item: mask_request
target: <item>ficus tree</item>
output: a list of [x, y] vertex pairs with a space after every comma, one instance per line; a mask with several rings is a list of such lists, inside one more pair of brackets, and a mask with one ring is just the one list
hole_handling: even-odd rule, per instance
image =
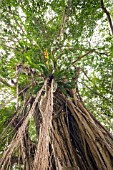
[[113, 138], [112, 134], [113, 102], [113, 30], [112, 18], [113, 18], [112, 2], [100, 0], [96, 1], [88, 0], [81, 1], [75, 0], [61, 0], [57, 1], [51, 0], [27, 0], [23, 1], [13, 0], [5, 0], [1, 2], [1, 32], [0, 37], [1, 41], [0, 48], [1, 55], [0, 59], [0, 87], [1, 91], [0, 106], [1, 125], [0, 130], [1, 134], [0, 139], [0, 156], [1, 160], [0, 164], [1, 170], [15, 170], [19, 169], [30, 170], [44, 170], [48, 169], [55, 170], [96, 170], [113, 170]]

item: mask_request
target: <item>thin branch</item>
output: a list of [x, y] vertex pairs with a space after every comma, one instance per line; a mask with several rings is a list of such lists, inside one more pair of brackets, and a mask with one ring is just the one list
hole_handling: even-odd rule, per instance
[[102, 98], [110, 102], [111, 103], [113, 102], [109, 99], [105, 97], [101, 94], [91, 88], [84, 83], [80, 82], [79, 83], [83, 85], [95, 94], [96, 95], [101, 97], [99, 98]]
[[100, 0], [101, 6], [101, 7], [103, 11], [107, 16], [107, 17], [111, 30], [113, 36], [113, 26], [111, 17], [109, 12], [104, 5], [104, 4], [103, 0]]
[[17, 65], [16, 68], [16, 112], [18, 109], [19, 103], [18, 99], [19, 101], [19, 91], [18, 78], [18, 69], [19, 69]]
[[67, 17], [66, 13], [66, 9], [65, 9], [63, 14], [62, 21], [60, 29], [59, 38], [61, 40], [63, 36], [65, 24], [66, 24]]
[[17, 43], [18, 41], [11, 39], [8, 37], [8, 39], [5, 39], [5, 37], [0, 37], [0, 39], [5, 41], [6, 42], [10, 43], [11, 42]]
[[[92, 81], [82, 67], [81, 70], [89, 81], [92, 83]], [[96, 85], [95, 83], [94, 86], [97, 90], [99, 90], [97, 86]], [[109, 90], [109, 93], [112, 94], [112, 91]]]
[[0, 82], [1, 82], [6, 85], [6, 86], [11, 87], [11, 86], [6, 80], [1, 77], [0, 78]]
[[14, 19], [14, 20], [21, 30], [24, 35], [25, 33], [21, 25], [18, 21], [16, 17], [15, 16], [14, 12], [10, 11], [10, 14], [12, 14]]
[[96, 50], [93, 49], [89, 51], [83, 55], [79, 56], [76, 60], [71, 63], [72, 65], [79, 61], [83, 58], [89, 54], [94, 52]]
[[5, 45], [7, 44], [2, 44], [3, 47], [9, 48], [15, 50], [15, 48], [11, 46]]
[[[13, 100], [17, 97], [15, 96], [14, 96], [6, 102], [4, 104], [0, 105], [0, 109], [1, 109], [7, 105]], [[27, 88], [28, 88], [32, 85], [30, 85], [26, 87], [20, 91], [18, 95], [22, 94], [26, 89]]]

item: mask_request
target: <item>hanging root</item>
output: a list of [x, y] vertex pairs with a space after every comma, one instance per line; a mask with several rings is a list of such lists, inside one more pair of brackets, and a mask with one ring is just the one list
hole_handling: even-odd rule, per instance
[[[42, 123], [40, 129], [39, 135], [39, 139], [37, 149], [36, 156], [35, 154], [34, 166], [33, 170], [43, 170], [43, 169], [45, 170], [49, 168], [49, 156], [50, 158], [49, 150], [50, 138], [52, 125], [52, 121], [53, 105], [53, 80], [52, 80], [50, 89], [49, 90], [46, 96], [44, 96], [46, 97], [42, 99], [45, 101], [41, 103], [40, 108], [42, 115]], [[45, 104], [45, 107], [42, 106]]]
[[113, 138], [109, 133], [93, 116], [85, 107], [80, 99], [75, 95], [75, 91], [71, 91], [69, 96], [67, 97], [61, 94], [57, 95], [57, 98], [59, 98], [60, 102], [67, 104], [67, 109], [64, 106], [64, 108], [60, 114], [59, 118], [56, 118], [53, 122], [54, 127], [53, 136], [53, 146], [55, 149], [55, 154], [58, 159], [56, 160], [58, 165], [59, 163], [60, 165], [59, 167], [65, 168], [65, 169], [69, 167], [77, 169], [78, 166], [81, 170], [87, 170], [88, 168], [93, 170], [97, 169], [98, 170], [112, 170], [113, 168], [113, 164], [112, 160], [113, 156]]
[[13, 154], [16, 151], [14, 150], [18, 150], [18, 148], [22, 147], [20, 148], [24, 148], [22, 146], [23, 141], [23, 137], [25, 133], [26, 128], [28, 124], [28, 122], [31, 116], [34, 114], [35, 108], [39, 99], [44, 88], [47, 83], [47, 80], [46, 80], [43, 86], [37, 94], [37, 95], [33, 104], [32, 105], [32, 106], [27, 116], [20, 127], [19, 127], [17, 132], [16, 133], [8, 146], [7, 145], [3, 153], [0, 164], [1, 170], [6, 170], [7, 168], [6, 169], [6, 164], [10, 166], [11, 158]]

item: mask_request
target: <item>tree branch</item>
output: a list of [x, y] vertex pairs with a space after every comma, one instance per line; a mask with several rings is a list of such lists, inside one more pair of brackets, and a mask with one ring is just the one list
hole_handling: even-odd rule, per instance
[[82, 82], [78, 82], [83, 85], [88, 89], [93, 92], [93, 93], [101, 98], [102, 98], [111, 103], [112, 103], [112, 101], [104, 96], [98, 92], [92, 89], [92, 87], [90, 87], [84, 83]]
[[0, 82], [1, 82], [6, 85], [6, 86], [11, 87], [11, 86], [6, 80], [1, 77], [0, 78]]
[[101, 6], [101, 7], [103, 11], [107, 16], [107, 17], [111, 30], [113, 36], [113, 26], [110, 14], [109, 12], [104, 5], [104, 4], [103, 0], [100, 0]]
[[78, 61], [80, 61], [82, 58], [95, 51], [94, 49], [93, 49], [89, 51], [83, 55], [79, 56], [76, 60], [71, 63], [72, 65]]

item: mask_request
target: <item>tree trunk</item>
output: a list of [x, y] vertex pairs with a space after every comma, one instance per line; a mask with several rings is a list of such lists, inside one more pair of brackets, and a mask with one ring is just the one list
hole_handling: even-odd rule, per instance
[[[52, 82], [49, 88], [49, 92], [44, 95], [41, 103], [39, 99], [44, 87], [38, 92], [36, 97], [30, 104], [32, 105], [29, 112], [23, 117], [24, 119], [21, 126], [18, 129], [15, 135], [9, 145], [4, 151], [1, 161], [1, 170], [6, 170], [11, 168], [11, 158], [14, 157], [15, 149], [18, 153], [19, 148], [21, 150], [20, 155], [20, 162], [21, 162], [19, 166], [24, 165], [24, 170], [113, 170], [113, 138], [110, 134], [93, 116], [85, 107], [76, 89], [74, 90], [67, 90], [67, 95], [64, 95], [59, 89], [53, 94], [53, 88], [54, 86]], [[32, 144], [29, 137], [28, 130], [27, 131], [29, 119], [31, 115], [34, 116], [34, 120], [36, 124], [36, 129], [38, 141], [37, 144], [37, 150]], [[16, 162], [13, 160], [14, 164]], [[32, 145], [32, 149], [30, 148]]]
[[[54, 109], [52, 123], [51, 131], [50, 136], [50, 140], [48, 143], [48, 165], [44, 168], [41, 169], [62, 170], [74, 169], [76, 170], [80, 169], [81, 170], [113, 170], [113, 160], [112, 162], [113, 154], [113, 138], [109, 133], [93, 116], [84, 106], [82, 101], [75, 90], [73, 90], [69, 92], [69, 96], [67, 97], [62, 94], [58, 92], [55, 94], [54, 101]], [[44, 138], [39, 136], [39, 141], [43, 145], [39, 146], [44, 148], [45, 143], [43, 142]], [[41, 157], [44, 157], [43, 152], [39, 153], [41, 154], [42, 153]], [[46, 130], [42, 132], [46, 135]], [[39, 161], [37, 164], [35, 161], [35, 164], [39, 165]], [[42, 121], [42, 126], [44, 125]], [[44, 166], [44, 161], [43, 163], [43, 168]]]

